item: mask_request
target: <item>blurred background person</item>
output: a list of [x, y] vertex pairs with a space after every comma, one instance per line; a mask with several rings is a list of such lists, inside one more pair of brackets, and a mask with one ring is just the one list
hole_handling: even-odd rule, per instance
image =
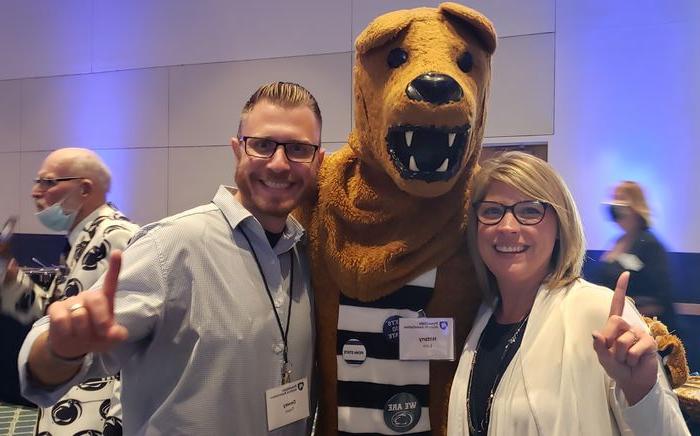
[[[90, 288], [107, 269], [109, 252], [113, 250], [123, 250], [139, 227], [132, 223], [106, 199], [111, 186], [111, 173], [100, 157], [91, 150], [80, 148], [62, 148], [51, 153], [43, 162], [37, 173], [31, 193], [36, 206], [36, 216], [47, 229], [67, 234], [67, 242], [60, 264], [48, 281], [39, 284], [31, 278], [33, 268], [21, 269], [13, 258], [8, 242], [0, 243], [0, 254], [3, 258], [4, 271], [0, 271], [0, 311], [23, 323], [32, 323], [44, 315], [49, 304], [75, 295]], [[118, 396], [119, 381], [114, 377], [89, 380], [73, 389], [55, 404], [40, 411], [37, 433], [55, 436], [81, 434], [121, 434], [121, 409]]]
[[617, 238], [611, 249], [602, 254], [592, 281], [614, 289], [616, 280], [623, 271], [630, 271], [631, 275], [627, 295], [633, 298], [639, 311], [645, 316], [656, 317], [664, 323], [672, 333], [677, 329], [677, 321], [672, 302], [672, 284], [666, 250], [661, 242], [651, 230], [651, 212], [640, 184], [633, 181], [622, 181], [614, 188], [612, 200], [604, 205], [609, 216], [622, 230], [623, 234]]

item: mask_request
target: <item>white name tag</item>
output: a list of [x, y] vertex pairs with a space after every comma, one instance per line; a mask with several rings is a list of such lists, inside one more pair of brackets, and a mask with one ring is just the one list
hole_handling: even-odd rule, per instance
[[640, 271], [644, 267], [644, 263], [635, 255], [627, 253], [621, 253], [616, 259], [619, 264], [626, 270], [635, 271]]
[[454, 360], [454, 351], [453, 318], [400, 318], [399, 323], [399, 351], [401, 360]]
[[300, 420], [309, 417], [309, 386], [306, 377], [292, 382], [266, 390], [266, 399], [268, 431], [271, 431], [281, 427]]

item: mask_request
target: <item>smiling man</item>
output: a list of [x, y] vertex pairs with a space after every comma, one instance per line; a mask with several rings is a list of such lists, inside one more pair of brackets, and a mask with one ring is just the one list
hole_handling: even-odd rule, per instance
[[37, 323], [24, 344], [20, 357], [23, 394], [37, 403], [47, 403], [69, 387], [88, 377], [122, 369], [124, 433], [129, 435], [178, 434], [309, 435], [314, 407], [310, 397], [314, 349], [313, 309], [306, 263], [301, 246], [303, 228], [288, 214], [313, 187], [325, 152], [320, 146], [321, 114], [313, 95], [297, 84], [277, 82], [259, 88], [244, 107], [237, 137], [231, 140], [237, 163], [235, 180], [238, 188], [221, 186], [211, 203], [144, 227], [123, 255], [113, 254], [110, 269], [96, 289], [50, 306], [49, 317]]

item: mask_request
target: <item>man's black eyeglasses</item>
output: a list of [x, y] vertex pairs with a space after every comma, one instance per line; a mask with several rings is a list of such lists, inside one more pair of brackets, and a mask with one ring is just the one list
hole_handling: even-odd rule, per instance
[[535, 200], [519, 202], [509, 206], [497, 202], [489, 201], [483, 201], [475, 203], [474, 207], [478, 221], [486, 225], [496, 225], [502, 220], [508, 210], [510, 210], [517, 221], [523, 225], [535, 225], [541, 222], [545, 216], [546, 210], [549, 204]]
[[40, 188], [45, 190], [56, 186], [59, 182], [73, 180], [83, 179], [85, 177], [59, 177], [55, 178], [37, 178], [33, 179], [34, 185], [39, 185]]
[[271, 139], [248, 136], [244, 136], [239, 139], [244, 143], [244, 147], [246, 154], [253, 157], [269, 159], [274, 155], [278, 147], [282, 146], [287, 159], [292, 162], [303, 163], [308, 163], [313, 161], [316, 151], [321, 146], [313, 144], [297, 142], [279, 142]]

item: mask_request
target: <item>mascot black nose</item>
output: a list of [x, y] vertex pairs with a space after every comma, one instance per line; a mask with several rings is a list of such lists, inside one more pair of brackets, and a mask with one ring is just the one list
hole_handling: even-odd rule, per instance
[[437, 105], [444, 104], [461, 100], [463, 96], [463, 91], [459, 84], [452, 78], [448, 75], [430, 72], [419, 76], [410, 82], [406, 89], [406, 93], [410, 100], [425, 101]]

